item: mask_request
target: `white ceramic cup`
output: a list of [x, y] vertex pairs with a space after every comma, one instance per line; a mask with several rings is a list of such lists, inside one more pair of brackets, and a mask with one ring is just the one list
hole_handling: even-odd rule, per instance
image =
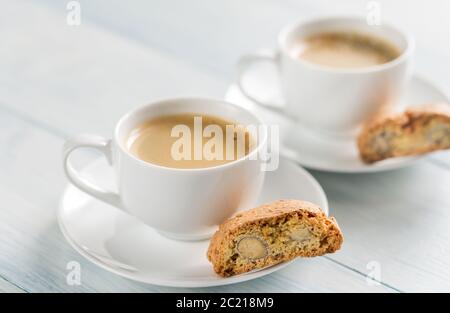
[[[377, 26], [371, 26], [367, 24], [366, 19], [358, 17], [323, 17], [300, 22], [285, 28], [279, 33], [279, 48], [275, 51], [245, 56], [238, 62], [238, 85], [242, 93], [259, 105], [290, 117], [319, 134], [343, 137], [353, 136], [358, 130], [362, 123], [375, 114], [383, 106], [392, 104], [392, 109], [401, 109], [398, 99], [411, 74], [412, 68], [412, 56], [414, 45], [413, 38], [400, 30], [390, 25], [384, 24]], [[392, 43], [400, 49], [401, 53], [399, 57], [387, 63], [374, 66], [358, 68], [343, 68], [331, 67], [312, 63], [301, 59], [293, 55], [294, 45], [303, 38], [314, 34], [331, 31], [335, 32], [346, 31], [370, 34], [386, 40]], [[259, 62], [269, 62], [274, 64], [279, 73], [281, 93], [283, 97], [283, 107], [262, 101], [247, 88], [243, 80], [248, 69]]]
[[[215, 167], [189, 169], [169, 168], [146, 162], [137, 158], [128, 151], [125, 145], [131, 130], [143, 121], [159, 116], [182, 113], [196, 113], [216, 116], [244, 125], [261, 125], [261, 121], [247, 110], [230, 103], [219, 100], [194, 98], [180, 98], [156, 102], [136, 109], [122, 117], [116, 126], [113, 140], [93, 135], [81, 135], [67, 141], [63, 149], [64, 168], [68, 179], [76, 186], [85, 192], [116, 207], [124, 210], [169, 238], [183, 240], [196, 240], [208, 238], [223, 221], [240, 209], [246, 209], [253, 205], [258, 196], [264, 180], [265, 172], [261, 170], [262, 159], [254, 155], [265, 149], [267, 133], [264, 127], [259, 131], [256, 146], [252, 151], [243, 158]], [[72, 166], [69, 157], [73, 151], [81, 147], [94, 148], [103, 153], [115, 172], [118, 191], [110, 191], [85, 180]]]

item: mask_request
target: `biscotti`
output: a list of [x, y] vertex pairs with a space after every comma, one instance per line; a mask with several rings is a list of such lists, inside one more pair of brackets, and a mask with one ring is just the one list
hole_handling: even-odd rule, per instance
[[216, 273], [224, 277], [235, 275], [287, 261], [297, 257], [312, 257], [334, 252], [340, 248], [343, 241], [343, 236], [334, 218], [328, 218], [322, 210], [316, 205], [308, 202], [296, 200], [280, 200], [241, 213], [223, 223], [214, 235], [211, 240], [207, 255]]
[[358, 138], [358, 147], [362, 160], [367, 163], [371, 163], [393, 157], [417, 155], [438, 150], [446, 149], [450, 149], [450, 109], [448, 105], [444, 104], [433, 104], [409, 109], [404, 112], [379, 117], [370, 122], [362, 131]]

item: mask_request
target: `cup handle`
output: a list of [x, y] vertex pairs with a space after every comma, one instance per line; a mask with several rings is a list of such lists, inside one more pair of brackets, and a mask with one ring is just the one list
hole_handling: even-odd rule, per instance
[[263, 51], [258, 53], [250, 55], [243, 56], [238, 62], [237, 67], [238, 76], [237, 81], [237, 85], [240, 90], [247, 98], [251, 100], [258, 105], [264, 108], [279, 114], [285, 115], [283, 108], [277, 106], [273, 103], [268, 102], [264, 102], [258, 99], [251, 95], [245, 87], [242, 81], [245, 74], [248, 68], [253, 64], [261, 62], [265, 62], [272, 63], [279, 71], [279, 53], [276, 51]]
[[70, 156], [73, 151], [79, 148], [92, 148], [102, 152], [111, 166], [112, 164], [112, 157], [111, 140], [95, 135], [79, 135], [71, 139], [70, 139], [64, 144], [63, 153], [64, 170], [67, 177], [71, 183], [83, 191], [101, 200], [118, 208], [122, 209], [120, 197], [117, 193], [103, 189], [96, 186], [83, 178], [81, 174], [73, 167], [69, 159]]

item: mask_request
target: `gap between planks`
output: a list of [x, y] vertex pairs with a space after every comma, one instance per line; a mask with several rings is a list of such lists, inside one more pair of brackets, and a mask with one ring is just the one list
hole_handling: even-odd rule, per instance
[[28, 291], [24, 288], [13, 282], [2, 275], [0, 275], [0, 293], [28, 293]]

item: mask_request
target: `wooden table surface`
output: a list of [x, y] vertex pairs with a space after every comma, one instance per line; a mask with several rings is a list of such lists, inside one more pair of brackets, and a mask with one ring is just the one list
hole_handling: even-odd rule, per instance
[[[91, 0], [81, 1], [81, 25], [67, 26], [67, 1], [50, 1], [0, 0], [0, 287], [0, 291], [37, 292], [162, 292], [166, 291], [249, 292], [383, 292], [450, 291], [450, 153], [443, 152], [432, 155], [408, 168], [384, 173], [349, 175], [311, 171], [328, 195], [331, 211], [340, 223], [346, 238], [342, 251], [329, 256], [299, 261], [278, 272], [256, 280], [229, 286], [197, 289], [179, 289], [142, 284], [119, 277], [92, 264], [76, 253], [64, 239], [56, 224], [58, 201], [67, 182], [62, 172], [61, 151], [64, 140], [75, 133], [86, 132], [110, 136], [115, 120], [133, 107], [163, 97], [189, 95], [222, 97], [234, 77], [234, 66], [240, 55], [264, 47], [275, 47], [277, 33], [285, 24], [302, 18], [320, 14], [345, 13], [366, 14], [368, 1], [285, 0], [170, 1], [156, 0]], [[403, 1], [379, 1], [382, 20], [391, 20], [409, 30], [417, 39], [416, 71], [432, 79], [449, 91], [450, 79], [449, 0]], [[82, 285], [66, 284], [67, 264], [70, 260], [80, 262], [82, 271]], [[374, 270], [373, 266], [379, 267], [380, 283], [366, 278]], [[92, 159], [92, 153], [86, 152], [80, 162]]]

